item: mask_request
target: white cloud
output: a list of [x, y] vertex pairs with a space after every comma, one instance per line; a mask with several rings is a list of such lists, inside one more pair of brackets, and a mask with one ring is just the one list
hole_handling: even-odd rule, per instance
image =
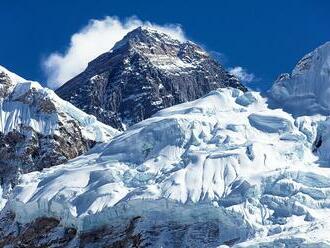
[[235, 76], [240, 80], [243, 82], [244, 82], [248, 83], [256, 80], [255, 75], [252, 73], [248, 73], [247, 70], [239, 66], [233, 68], [229, 68], [229, 72]]
[[134, 17], [130, 18], [125, 21], [121, 21], [115, 17], [107, 17], [101, 20], [92, 20], [80, 31], [72, 35], [69, 46], [64, 53], [55, 52], [49, 55], [43, 62], [43, 68], [47, 76], [47, 85], [51, 88], [57, 88], [70, 79], [84, 70], [89, 62], [101, 54], [111, 49], [115, 43], [123, 38], [130, 31], [140, 26], [147, 26], [165, 33], [181, 41], [185, 40], [184, 32], [179, 25], [167, 25], [161, 26], [148, 22], [144, 22]]

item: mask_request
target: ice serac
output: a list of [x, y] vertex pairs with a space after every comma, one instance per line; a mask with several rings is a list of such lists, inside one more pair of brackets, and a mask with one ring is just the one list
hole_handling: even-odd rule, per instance
[[330, 42], [327, 42], [302, 58], [295, 67], [291, 74], [282, 74], [274, 84], [270, 91], [270, 95], [278, 104], [286, 110], [297, 115], [325, 114], [329, 116], [330, 112]]
[[189, 41], [178, 41], [167, 35], [149, 28], [139, 27], [129, 33], [108, 52], [91, 61], [85, 71], [66, 83], [55, 91], [59, 96], [88, 113], [95, 115], [97, 119], [118, 129], [122, 129], [149, 117], [161, 109], [177, 104], [197, 99], [218, 88], [229, 86], [243, 90], [247, 90], [236, 78], [230, 74], [199, 46]]
[[10, 191], [11, 185], [14, 184], [19, 173], [25, 173], [63, 163], [85, 152], [99, 142], [107, 141], [117, 133], [118, 131], [97, 121], [95, 117], [88, 115], [71, 104], [61, 99], [51, 90], [44, 88], [37, 82], [26, 80], [20, 77], [0, 66], [0, 180], [5, 192]]
[[[65, 164], [29, 174], [23, 175], [21, 184], [15, 188], [7, 208], [13, 212], [20, 223], [31, 223], [39, 218], [55, 218], [66, 228], [73, 228], [79, 232], [72, 238], [77, 244], [98, 246], [123, 244], [144, 247], [216, 247], [220, 245], [247, 247], [265, 246], [273, 244], [289, 247], [319, 246], [329, 244], [330, 240], [326, 234], [330, 231], [328, 220], [330, 213], [329, 197], [330, 193], [330, 170], [318, 165], [318, 155], [313, 151], [318, 131], [314, 124], [318, 117], [303, 117], [296, 119], [282, 109], [269, 109], [265, 99], [255, 92], [244, 92], [230, 87], [213, 91], [206, 96], [194, 101], [177, 105], [160, 111], [154, 116], [135, 125], [106, 144], [98, 145], [87, 153]], [[0, 232], [3, 240], [13, 240]], [[100, 237], [93, 242], [87, 237]]]

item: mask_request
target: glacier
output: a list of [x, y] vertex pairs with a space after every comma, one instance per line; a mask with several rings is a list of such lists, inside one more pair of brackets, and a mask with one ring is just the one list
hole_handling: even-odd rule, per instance
[[[329, 215], [330, 173], [326, 167], [319, 164], [320, 159], [329, 161], [324, 145], [328, 144], [327, 140], [316, 148], [315, 142], [320, 135], [319, 131], [329, 127], [329, 121], [321, 116], [307, 116], [296, 118], [281, 109], [270, 109], [266, 99], [257, 92], [244, 92], [231, 88], [224, 88], [212, 92], [200, 99], [161, 110], [151, 118], [136, 124], [123, 133], [115, 137], [108, 143], [98, 145], [85, 154], [64, 164], [21, 176], [21, 185], [16, 186], [6, 208], [14, 212], [16, 221], [24, 224], [44, 216], [57, 218], [63, 226], [76, 228], [80, 234], [111, 223], [120, 226], [126, 220], [143, 218], [134, 232], [140, 232], [144, 241], [166, 247], [187, 246], [203, 246], [236, 245], [240, 247], [254, 247], [258, 244], [263, 245], [284, 244], [329, 245], [330, 241], [326, 234], [330, 231], [327, 219]], [[173, 234], [173, 223], [179, 227], [188, 226], [183, 235], [178, 237]], [[208, 237], [187, 238], [203, 226]], [[167, 226], [166, 230], [161, 230], [157, 237], [146, 231], [160, 226]]]

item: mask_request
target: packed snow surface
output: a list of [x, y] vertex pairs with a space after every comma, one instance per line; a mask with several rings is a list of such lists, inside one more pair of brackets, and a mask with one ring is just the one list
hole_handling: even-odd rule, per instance
[[[219, 218], [224, 232], [218, 241], [229, 239], [236, 240], [243, 247], [276, 242], [283, 243], [292, 242], [329, 245], [330, 239], [326, 233], [330, 232], [329, 220], [330, 194], [330, 170], [324, 166], [330, 158], [326, 151], [330, 143], [322, 134], [330, 131], [330, 123], [321, 116], [301, 117], [295, 119], [289, 114], [279, 109], [269, 109], [265, 100], [256, 92], [244, 93], [236, 89], [227, 88], [214, 91], [200, 99], [162, 110], [151, 118], [139, 123], [112, 139], [110, 143], [98, 145], [87, 153], [64, 164], [37, 172], [23, 175], [21, 184], [15, 188], [8, 205], [16, 214], [17, 221], [28, 222], [40, 216], [52, 216], [61, 220], [64, 225], [74, 226], [81, 231], [99, 227], [112, 221], [131, 216], [147, 216], [153, 214], [156, 221], [172, 216], [177, 221], [184, 223], [193, 223], [204, 218]], [[323, 160], [323, 166], [318, 162]]]

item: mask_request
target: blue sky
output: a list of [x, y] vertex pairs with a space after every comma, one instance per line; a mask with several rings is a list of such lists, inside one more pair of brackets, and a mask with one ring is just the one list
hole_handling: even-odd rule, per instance
[[149, 21], [160, 25], [171, 24], [180, 24], [185, 33], [186, 37], [200, 44], [216, 54], [221, 54], [220, 58], [226, 67], [241, 66], [258, 79], [253, 83], [256, 87], [265, 88], [282, 72], [290, 71], [297, 61], [305, 54], [325, 42], [330, 40], [330, 1], [324, 0], [284, 0], [270, 1], [254, 0], [182, 1], [149, 1], [69, 0], [43, 1], [30, 0], [0, 0], [1, 7], [0, 24], [1, 29], [0, 48], [0, 64], [26, 78], [46, 82], [47, 76], [41, 64], [51, 53], [56, 52], [64, 53], [69, 47], [71, 36], [79, 31], [88, 24], [90, 19], [102, 19], [108, 16], [116, 16], [123, 21], [128, 17], [135, 16], [143, 21]]

